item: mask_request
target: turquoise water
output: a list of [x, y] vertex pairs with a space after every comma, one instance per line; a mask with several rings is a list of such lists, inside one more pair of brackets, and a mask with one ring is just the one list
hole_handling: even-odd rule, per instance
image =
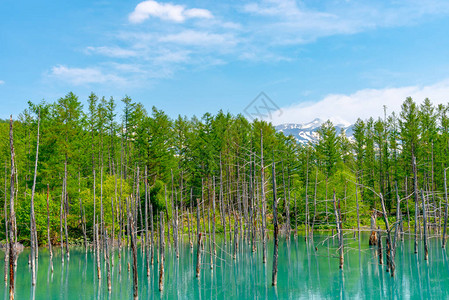
[[[181, 245], [179, 261], [173, 250], [167, 247], [165, 269], [165, 287], [162, 293], [158, 291], [158, 265], [156, 259], [149, 279], [146, 275], [145, 262], [141, 251], [138, 251], [139, 285], [139, 298], [144, 299], [293, 299], [365, 298], [414, 299], [424, 298], [447, 299], [449, 294], [449, 266], [446, 251], [441, 249], [441, 241], [433, 238], [429, 242], [429, 260], [425, 262], [421, 253], [417, 255], [413, 253], [413, 241], [406, 238], [399, 245], [396, 260], [396, 274], [393, 279], [378, 262], [375, 249], [368, 247], [368, 235], [362, 235], [361, 249], [359, 253], [358, 243], [351, 235], [346, 236], [344, 270], [340, 271], [337, 253], [337, 241], [322, 235], [314, 237], [318, 252], [304, 242], [304, 238], [293, 239], [289, 242], [282, 238], [279, 244], [279, 263], [278, 284], [276, 288], [272, 287], [271, 282], [273, 243], [269, 241], [267, 265], [262, 263], [261, 245], [256, 253], [251, 252], [251, 246], [241, 240], [237, 259], [233, 259], [231, 245], [224, 246], [222, 240], [218, 241], [217, 254], [213, 271], [210, 266], [209, 246], [205, 247], [200, 279], [195, 277], [196, 259], [196, 246], [192, 251], [186, 242]], [[36, 299], [132, 299], [132, 276], [126, 267], [130, 252], [123, 250], [121, 259], [122, 271], [119, 275], [119, 260], [116, 252], [114, 259], [115, 264], [112, 270], [112, 292], [108, 293], [105, 264], [102, 260], [102, 282], [98, 282], [93, 252], [85, 253], [82, 248], [71, 248], [70, 260], [61, 265], [60, 249], [55, 248], [53, 260], [54, 272], [50, 273], [48, 250], [40, 249], [39, 256], [37, 278], [37, 285], [34, 292], [31, 287], [31, 275], [28, 263], [29, 249], [22, 252], [18, 259], [16, 283], [16, 299], [31, 299], [33, 294]], [[0, 295], [8, 296], [7, 286], [2, 283], [0, 287]], [[0, 271], [3, 279], [3, 254]]]

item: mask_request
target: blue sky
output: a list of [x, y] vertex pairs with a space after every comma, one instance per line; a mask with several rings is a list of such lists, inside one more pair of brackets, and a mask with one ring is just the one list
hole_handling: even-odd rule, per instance
[[405, 97], [412, 96], [419, 102], [428, 97], [435, 103], [448, 103], [449, 97], [449, 2], [436, 0], [424, 1], [298, 1], [292, 0], [230, 1], [20, 1], [2, 0], [0, 7], [0, 118], [19, 114], [26, 106], [27, 101], [53, 101], [73, 90], [84, 103], [91, 90], [100, 96], [113, 97], [118, 101], [126, 95], [150, 109], [153, 105], [167, 112], [171, 117], [201, 115], [206, 112], [215, 113], [220, 109], [238, 114], [263, 90], [282, 110], [272, 118], [273, 123], [306, 122], [318, 117], [353, 122], [355, 118], [381, 114], [383, 105], [396, 111]]

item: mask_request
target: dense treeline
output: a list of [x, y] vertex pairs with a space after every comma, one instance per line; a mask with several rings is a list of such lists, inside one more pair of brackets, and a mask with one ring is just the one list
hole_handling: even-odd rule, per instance
[[[30, 239], [30, 208], [36, 150], [38, 118], [40, 112], [40, 131], [39, 154], [34, 202], [36, 217], [36, 230], [39, 243], [47, 244], [47, 187], [49, 192], [50, 232], [52, 243], [59, 243], [62, 238], [62, 213], [65, 217], [68, 228], [68, 241], [82, 241], [84, 229], [90, 241], [94, 240], [94, 215], [102, 219], [101, 224], [110, 232], [119, 230], [119, 226], [112, 227], [114, 222], [121, 222], [126, 228], [126, 220], [122, 216], [127, 206], [126, 199], [133, 195], [141, 206], [136, 225], [141, 229], [146, 225], [142, 213], [147, 195], [156, 219], [162, 211], [168, 220], [179, 215], [181, 231], [187, 232], [186, 225], [197, 226], [190, 217], [195, 211], [198, 203], [209, 210], [216, 201], [217, 231], [233, 231], [235, 219], [241, 219], [241, 224], [263, 223], [265, 205], [271, 219], [273, 202], [272, 173], [276, 176], [276, 193], [279, 200], [277, 220], [286, 227], [317, 228], [326, 226], [335, 221], [332, 199], [334, 190], [342, 206], [342, 226], [355, 227], [357, 223], [356, 206], [358, 202], [362, 225], [368, 225], [372, 209], [381, 209], [378, 194], [383, 195], [388, 213], [394, 215], [396, 211], [396, 184], [401, 198], [408, 199], [401, 204], [401, 212], [411, 220], [414, 216], [414, 198], [405, 198], [414, 192], [413, 158], [416, 158], [419, 189], [433, 193], [433, 207], [441, 207], [444, 187], [443, 172], [448, 165], [449, 130], [448, 107], [441, 105], [436, 107], [427, 99], [419, 106], [410, 98], [405, 99], [399, 114], [392, 113], [379, 119], [358, 120], [353, 127], [353, 139], [349, 139], [343, 132], [337, 132], [330, 120], [321, 126], [317, 144], [299, 145], [295, 139], [276, 132], [272, 124], [257, 120], [250, 122], [242, 115], [235, 116], [222, 112], [189, 118], [180, 116], [173, 120], [162, 111], [154, 107], [150, 111], [128, 97], [122, 98], [123, 111], [117, 112], [115, 99], [98, 98], [94, 93], [90, 95], [85, 106], [72, 92], [52, 103], [29, 103], [28, 108], [13, 121], [16, 175], [15, 198], [18, 240], [27, 243]], [[8, 209], [9, 200], [11, 165], [9, 132], [10, 128], [9, 120], [0, 122], [0, 160], [4, 165], [4, 185], [1, 189], [2, 207]], [[276, 173], [270, 171], [275, 162]]]

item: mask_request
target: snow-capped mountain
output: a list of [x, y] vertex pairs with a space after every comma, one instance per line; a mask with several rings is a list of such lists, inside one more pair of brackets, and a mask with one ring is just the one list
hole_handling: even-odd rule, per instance
[[[297, 124], [293, 123], [288, 123], [275, 126], [276, 131], [282, 132], [287, 136], [291, 135], [296, 138], [299, 143], [306, 144], [310, 142], [315, 143], [318, 139], [318, 134], [317, 132], [321, 125], [327, 121], [317, 118], [312, 121], [307, 123], [302, 123]], [[348, 138], [351, 139], [353, 138], [353, 127], [350, 123], [343, 122], [336, 124], [334, 122], [334, 126], [338, 134], [343, 130]]]

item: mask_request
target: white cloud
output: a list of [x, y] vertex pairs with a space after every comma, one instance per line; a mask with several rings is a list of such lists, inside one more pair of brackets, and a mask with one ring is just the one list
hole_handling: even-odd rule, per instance
[[5, 83], [5, 81], [1, 80], [0, 81], [0, 85], [6, 84]]
[[186, 9], [185, 6], [168, 3], [159, 3], [155, 1], [149, 0], [148, 1], [144, 1], [138, 4], [134, 10], [129, 16], [129, 21], [132, 23], [141, 23], [151, 17], [155, 17], [159, 18], [163, 20], [181, 23], [190, 18], [204, 18], [209, 19], [213, 17], [211, 12], [209, 10], [196, 8]]
[[159, 54], [155, 58], [155, 63], [157, 64], [178, 63], [184, 63], [189, 61], [190, 57], [190, 52], [188, 51], [177, 51], [165, 50], [161, 50]]
[[342, 94], [332, 94], [325, 97], [321, 100], [317, 102], [304, 102], [287, 107], [281, 108], [283, 114], [273, 113], [273, 124], [309, 122], [315, 118], [330, 119], [335, 122], [343, 123], [345, 121], [353, 123], [359, 118], [364, 119], [371, 117], [375, 118], [383, 115], [383, 106], [387, 105], [387, 112], [395, 111], [397, 114], [401, 109], [401, 105], [407, 97], [412, 97], [416, 103], [421, 103], [425, 98], [429, 98], [434, 104], [439, 103], [447, 103], [449, 100], [449, 78], [432, 85], [422, 86], [410, 86], [394, 88], [376, 89], [364, 89], [348, 95]]
[[75, 85], [80, 85], [94, 83], [123, 83], [126, 81], [124, 79], [118, 76], [111, 74], [104, 74], [101, 70], [94, 68], [70, 68], [62, 65], [58, 65], [53, 67], [50, 72], [49, 76], [64, 81], [68, 82]]
[[161, 37], [158, 41], [165, 42], [175, 43], [179, 44], [197, 46], [225, 46], [232, 46], [236, 44], [234, 37], [230, 34], [223, 34], [211, 33], [191, 30], [187, 30], [179, 33], [166, 35]]
[[311, 42], [321, 37], [343, 34], [353, 34], [381, 27], [394, 27], [414, 24], [421, 20], [426, 19], [430, 16], [447, 15], [449, 11], [449, 2], [440, 0], [434, 0], [429, 3], [420, 1], [406, 1], [394, 3], [351, 1], [329, 1], [322, 4], [319, 9], [311, 5], [306, 5], [303, 1], [289, 0], [263, 0], [256, 2], [252, 2], [243, 6], [243, 11], [250, 15], [248, 25], [256, 29], [254, 36], [268, 40], [267, 36], [271, 37], [270, 44], [302, 44]]
[[136, 51], [128, 49], [126, 49], [118, 47], [109, 47], [105, 46], [99, 47], [92, 47], [90, 46], [86, 48], [86, 53], [89, 54], [95, 53], [106, 56], [110, 57], [123, 58], [130, 57], [134, 57], [138, 55]]
[[203, 18], [208, 19], [212, 18], [212, 15], [210, 11], [205, 9], [193, 8], [191, 9], [189, 9], [185, 10], [184, 15], [188, 18]]

